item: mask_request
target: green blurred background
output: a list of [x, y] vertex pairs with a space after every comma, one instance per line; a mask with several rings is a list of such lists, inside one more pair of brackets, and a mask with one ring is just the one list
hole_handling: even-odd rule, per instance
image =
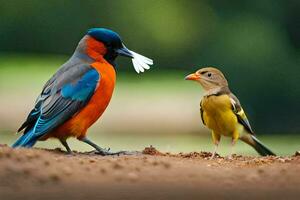
[[[90, 129], [90, 137], [104, 147], [110, 146], [114, 150], [125, 149], [140, 149], [151, 144], [165, 151], [209, 151], [213, 148], [209, 132], [202, 125], [199, 113], [199, 101], [203, 92], [199, 85], [183, 80], [184, 76], [203, 66], [216, 66], [222, 70], [228, 79], [232, 90], [240, 99], [251, 123], [259, 138], [276, 152], [282, 155], [291, 154], [300, 149], [300, 108], [299, 104], [300, 56], [300, 0], [251, 0], [237, 1], [163, 0], [53, 0], [49, 1], [31, 0], [0, 0], [0, 143], [10, 143], [17, 137], [14, 133], [34, 104], [35, 99], [44, 84], [57, 69], [73, 52], [78, 42], [90, 27], [106, 27], [118, 32], [122, 37], [124, 42], [129, 48], [154, 59], [155, 64], [150, 71], [140, 75], [135, 74], [130, 60], [123, 58], [117, 60], [118, 81], [112, 102], [102, 118]], [[237, 146], [237, 153], [255, 154], [254, 150], [240, 142]], [[72, 148], [79, 150], [89, 150], [87, 146], [72, 139]], [[37, 144], [40, 146], [53, 148], [61, 145], [56, 140]], [[225, 144], [221, 146], [221, 154], [229, 153], [229, 139], [224, 139]]]

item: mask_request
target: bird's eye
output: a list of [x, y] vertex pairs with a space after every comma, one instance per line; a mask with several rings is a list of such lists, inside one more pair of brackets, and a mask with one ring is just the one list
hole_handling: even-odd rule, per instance
[[210, 77], [213, 75], [210, 73], [208, 73], [207, 76]]

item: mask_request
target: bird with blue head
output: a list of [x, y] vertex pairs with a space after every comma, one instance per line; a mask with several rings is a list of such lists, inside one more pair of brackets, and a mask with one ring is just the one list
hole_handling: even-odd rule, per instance
[[18, 131], [23, 133], [12, 146], [15, 147], [31, 147], [35, 145], [37, 141], [52, 138], [58, 138], [69, 154], [72, 152], [67, 142], [67, 138], [74, 137], [90, 145], [95, 148], [96, 152], [102, 155], [110, 155], [114, 154], [92, 142], [87, 136], [87, 130], [99, 119], [106, 109], [111, 99], [115, 85], [116, 80], [115, 65], [115, 60], [119, 55], [131, 58], [134, 68], [137, 73], [143, 72], [153, 64], [152, 60], [128, 49], [123, 43], [120, 36], [112, 30], [101, 28], [91, 28], [86, 34], [79, 43], [74, 53], [68, 61], [62, 65], [54, 75], [47, 81], [37, 99], [35, 105]]

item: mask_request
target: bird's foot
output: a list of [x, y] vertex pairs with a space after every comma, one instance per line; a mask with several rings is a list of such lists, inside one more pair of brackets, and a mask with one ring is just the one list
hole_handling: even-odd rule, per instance
[[216, 151], [214, 151], [209, 159], [209, 160], [213, 160], [216, 156], [217, 152], [216, 154]]
[[65, 154], [70, 155], [74, 155], [74, 153], [71, 149], [67, 149], [65, 152]]
[[118, 153], [120, 152], [111, 152], [108, 150], [100, 150], [102, 151], [96, 150], [95, 153], [96, 154], [103, 156], [106, 156], [119, 155]]
[[142, 153], [143, 152], [135, 151], [122, 151], [112, 152], [108, 151], [111, 149], [106, 150], [108, 149], [104, 149], [100, 151], [98, 150], [93, 151], [92, 153], [103, 156], [114, 156], [129, 155], [141, 155]]
[[66, 152], [66, 156], [68, 157], [72, 157], [76, 155], [74, 152]]
[[121, 151], [117, 152], [118, 154], [119, 155], [132, 155], [130, 156], [136, 155], [140, 155], [144, 154], [140, 151]]
[[[217, 153], [218, 147], [219, 142], [216, 142], [215, 145], [215, 147], [211, 156], [209, 160], [213, 160], [215, 157]], [[217, 156], [219, 156], [218, 154]]]
[[228, 161], [229, 160], [233, 160], [236, 156], [236, 154], [229, 154], [231, 155], [227, 156]]

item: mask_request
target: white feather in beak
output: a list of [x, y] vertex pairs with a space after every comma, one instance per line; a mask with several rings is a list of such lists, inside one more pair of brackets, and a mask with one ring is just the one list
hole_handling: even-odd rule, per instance
[[150, 66], [148, 65], [153, 65], [153, 60], [148, 58], [144, 56], [134, 52], [130, 50], [129, 51], [132, 55], [133, 56], [132, 61], [134, 68], [137, 73], [144, 72], [146, 70], [150, 69]]

